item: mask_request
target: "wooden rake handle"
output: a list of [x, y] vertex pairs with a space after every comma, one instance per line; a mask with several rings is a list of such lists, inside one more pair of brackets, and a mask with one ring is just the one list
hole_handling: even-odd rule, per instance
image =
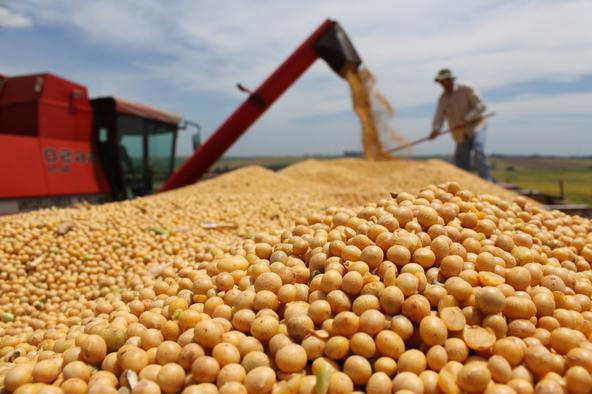
[[[490, 113], [486, 114], [477, 119], [467, 122], [465, 122], [454, 127], [446, 130], [440, 133], [439, 135], [443, 135], [462, 128], [472, 124], [478, 123], [486, 119], [493, 117], [495, 115], [495, 111]], [[385, 153], [394, 153], [411, 147], [427, 141], [432, 139], [429, 137], [425, 137], [420, 139], [419, 139], [403, 145], [390, 149], [385, 151]]]

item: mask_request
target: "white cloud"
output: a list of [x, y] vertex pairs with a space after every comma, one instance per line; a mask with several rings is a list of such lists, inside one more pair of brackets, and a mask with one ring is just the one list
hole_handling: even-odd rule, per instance
[[[138, 75], [170, 81], [178, 87], [196, 92], [208, 92], [237, 99], [242, 96], [233, 88], [237, 81], [254, 88], [265, 78], [327, 17], [338, 20], [346, 30], [365, 62], [375, 73], [381, 90], [399, 108], [435, 102], [439, 89], [432, 81], [435, 70], [448, 65], [463, 79], [471, 80], [480, 90], [499, 88], [520, 82], [542, 80], [573, 80], [592, 71], [592, 36], [589, 32], [589, 17], [592, 13], [592, 2], [584, 0], [556, 1], [484, 1], [460, 0], [452, 2], [421, 0], [411, 2], [390, 0], [362, 2], [356, 0], [302, 1], [237, 0], [229, 1], [214, 0], [165, 2], [153, 0], [140, 2], [129, 0], [77, 1], [20, 0], [14, 11], [42, 25], [63, 25], [76, 28], [83, 38], [95, 44], [166, 56], [169, 60], [147, 61], [137, 65], [137, 75], [129, 75], [130, 80], [138, 79]], [[346, 86], [324, 64], [313, 67], [257, 125], [257, 133], [276, 132], [283, 136], [299, 131], [302, 116], [330, 116], [348, 111], [351, 106]], [[544, 124], [539, 120], [544, 112], [559, 119], [574, 108], [591, 108], [590, 95], [571, 95], [567, 106], [567, 98], [522, 97], [496, 104], [499, 115], [498, 122], [528, 118], [531, 126], [525, 127], [525, 133], [533, 133]], [[398, 126], [410, 140], [426, 134], [429, 119], [399, 119]], [[353, 121], [349, 126], [338, 122], [333, 126], [347, 128], [347, 135], [353, 134], [359, 125]], [[434, 142], [430, 146], [437, 150], [450, 150], [450, 143]], [[491, 146], [504, 145], [491, 136]], [[310, 132], [319, 133], [319, 122]], [[197, 111], [193, 118], [204, 116]], [[89, 81], [95, 71], [89, 70]]]
[[30, 18], [18, 13], [16, 13], [5, 7], [0, 6], [0, 28], [23, 28], [32, 26], [32, 21]]
[[542, 116], [546, 117], [551, 116], [568, 116], [572, 115], [589, 116], [592, 104], [592, 92], [578, 92], [576, 93], [565, 93], [548, 96], [534, 96], [530, 95], [524, 96], [520, 96], [509, 99], [495, 105], [495, 109], [509, 118], [513, 118], [525, 116]]
[[[73, 25], [93, 39], [104, 44], [167, 54], [171, 60], [160, 64], [144, 64], [147, 69], [198, 89], [226, 92], [239, 75], [254, 85], [271, 71], [327, 16], [338, 19], [349, 34], [361, 55], [384, 84], [383, 90], [402, 105], [412, 105], [433, 98], [435, 87], [431, 82], [432, 73], [445, 63], [475, 81], [483, 88], [499, 86], [516, 81], [579, 76], [592, 66], [592, 40], [588, 24], [592, 3], [585, 1], [564, 1], [511, 2], [497, 1], [475, 2], [468, 0], [457, 1], [444, 7], [438, 1], [375, 1], [367, 4], [356, 1], [294, 2], [246, 1], [185, 1], [179, 2], [137, 1], [45, 1], [25, 0], [22, 8], [42, 22]], [[405, 97], [398, 95], [397, 89], [408, 91]]]

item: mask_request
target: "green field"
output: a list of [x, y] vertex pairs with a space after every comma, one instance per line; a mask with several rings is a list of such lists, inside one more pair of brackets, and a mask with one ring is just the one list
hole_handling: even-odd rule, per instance
[[[563, 180], [564, 190], [564, 202], [574, 204], [583, 203], [592, 205], [592, 157], [582, 158], [527, 156], [507, 156], [491, 155], [490, 160], [493, 176], [496, 181], [514, 184], [523, 188], [535, 190], [554, 196], [560, 196], [560, 187], [559, 182]], [[250, 165], [257, 165], [276, 170], [303, 160], [310, 159], [325, 160], [337, 158], [339, 156], [290, 156], [276, 157], [267, 156], [263, 157], [227, 157], [220, 160], [212, 167], [211, 172], [220, 173]], [[417, 161], [435, 158], [450, 162], [452, 157], [442, 156], [432, 157], [416, 157]], [[184, 158], [178, 158], [177, 166], [183, 162]]]
[[592, 158], [562, 158], [540, 157], [510, 157], [492, 156], [490, 160], [493, 178], [498, 181], [510, 183], [529, 189], [534, 189], [547, 194], [560, 196], [560, 187], [559, 182], [563, 180], [564, 188], [564, 199], [566, 203], [579, 203], [592, 204]]

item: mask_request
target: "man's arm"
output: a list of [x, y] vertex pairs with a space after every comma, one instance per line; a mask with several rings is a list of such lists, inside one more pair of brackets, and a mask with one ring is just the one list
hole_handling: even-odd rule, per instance
[[438, 101], [436, 110], [433, 118], [432, 127], [432, 131], [429, 136], [430, 139], [434, 139], [438, 136], [443, 125], [444, 120], [445, 116], [445, 107], [443, 97], [442, 99], [442, 95]]
[[475, 120], [479, 118], [486, 110], [486, 106], [482, 98], [476, 90], [468, 86], [467, 85], [468, 93], [469, 106], [470, 110], [467, 113], [464, 118], [465, 122], [470, 122]]

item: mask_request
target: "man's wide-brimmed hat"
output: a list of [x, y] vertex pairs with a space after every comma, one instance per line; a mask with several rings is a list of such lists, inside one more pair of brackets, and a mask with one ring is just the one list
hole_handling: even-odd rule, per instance
[[434, 80], [436, 81], [434, 82], [440, 82], [447, 79], [453, 79], [457, 78], [455, 76], [450, 69], [446, 68], [440, 70], [439, 71]]

